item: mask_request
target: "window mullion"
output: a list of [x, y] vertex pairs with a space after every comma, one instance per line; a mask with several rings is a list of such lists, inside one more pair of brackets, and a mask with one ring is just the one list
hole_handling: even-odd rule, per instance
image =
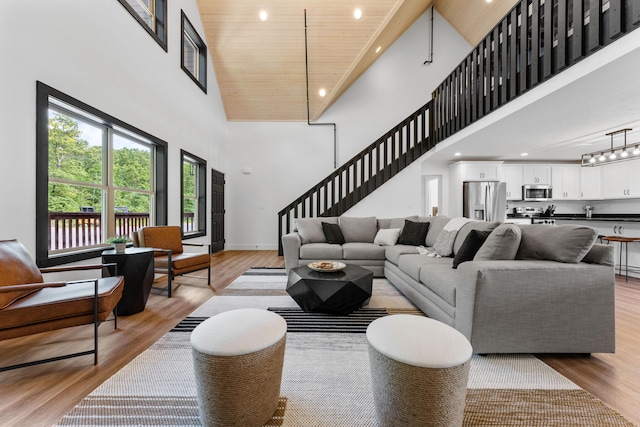
[[103, 237], [106, 241], [107, 237], [115, 235], [115, 203], [114, 180], [113, 130], [110, 128], [106, 128], [104, 144], [103, 144], [105, 152], [103, 156], [105, 160], [103, 179], [106, 187], [104, 207], [102, 215], [103, 221], [106, 225]]

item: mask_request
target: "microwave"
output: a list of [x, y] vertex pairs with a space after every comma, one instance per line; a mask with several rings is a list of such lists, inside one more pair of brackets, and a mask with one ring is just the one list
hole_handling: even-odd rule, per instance
[[549, 185], [522, 185], [522, 197], [523, 201], [547, 201], [552, 199], [552, 187]]

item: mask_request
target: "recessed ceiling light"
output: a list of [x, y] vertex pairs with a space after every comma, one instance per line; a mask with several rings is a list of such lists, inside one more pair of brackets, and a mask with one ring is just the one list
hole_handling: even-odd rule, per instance
[[378, 46], [375, 51], [375, 53], [379, 53], [381, 49], [381, 46]]
[[357, 20], [361, 18], [362, 16], [362, 10], [360, 8], [356, 8], [354, 11], [354, 18]]
[[493, 1], [491, 0], [486, 0], [487, 3], [491, 3]]
[[319, 94], [322, 98], [323, 97], [326, 95], [326, 90], [323, 88], [319, 90]]
[[259, 12], [259, 16], [262, 21], [266, 21], [268, 17], [268, 15], [267, 11], [263, 10]]
[[520, 156], [524, 156], [522, 157], [527, 156], [528, 156], [528, 153], [524, 152], [520, 154], [522, 155]]
[[461, 156], [461, 153], [460, 152], [456, 152], [455, 154], [454, 152], [454, 156]]

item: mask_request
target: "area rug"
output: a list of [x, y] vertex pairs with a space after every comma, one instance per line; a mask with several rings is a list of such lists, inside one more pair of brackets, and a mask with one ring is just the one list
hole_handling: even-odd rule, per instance
[[[196, 390], [189, 339], [191, 330], [204, 319], [230, 309], [252, 307], [301, 316], [295, 303], [285, 292], [286, 276], [282, 270], [252, 269], [232, 283], [221, 295], [213, 297], [148, 349], [90, 394], [56, 425], [65, 426], [199, 426]], [[288, 330], [279, 408], [266, 426], [377, 426], [372, 395], [365, 328], [352, 328], [351, 320], [336, 318], [335, 323], [347, 322], [347, 331], [334, 332], [331, 319], [320, 320], [325, 326], [304, 327], [298, 332]], [[473, 355], [465, 411], [464, 426], [634, 426], [603, 403], [531, 355]], [[398, 313], [422, 314], [384, 279], [374, 279], [373, 296], [363, 310], [364, 315], [377, 316]]]

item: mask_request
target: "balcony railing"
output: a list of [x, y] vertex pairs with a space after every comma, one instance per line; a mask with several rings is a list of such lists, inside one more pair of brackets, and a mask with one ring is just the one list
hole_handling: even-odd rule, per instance
[[[102, 214], [98, 212], [49, 212], [49, 251], [104, 245], [105, 238], [103, 228]], [[142, 227], [150, 226], [149, 213], [127, 213], [115, 213], [115, 235], [122, 236], [127, 236]], [[183, 229], [187, 231], [193, 231], [194, 223], [194, 213], [185, 213]]]

